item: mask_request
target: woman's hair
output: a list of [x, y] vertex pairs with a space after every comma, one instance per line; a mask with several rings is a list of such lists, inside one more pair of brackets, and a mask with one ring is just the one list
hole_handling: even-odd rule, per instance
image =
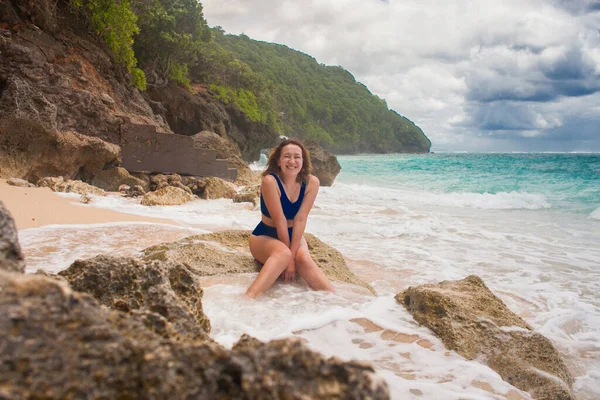
[[274, 173], [281, 177], [281, 170], [277, 163], [281, 155], [282, 149], [287, 145], [291, 144], [300, 147], [302, 153], [303, 163], [302, 167], [297, 177], [297, 182], [305, 182], [312, 171], [312, 165], [310, 159], [310, 153], [300, 141], [296, 139], [286, 139], [279, 144], [274, 150], [272, 150], [269, 156], [266, 169], [262, 174], [263, 177]]

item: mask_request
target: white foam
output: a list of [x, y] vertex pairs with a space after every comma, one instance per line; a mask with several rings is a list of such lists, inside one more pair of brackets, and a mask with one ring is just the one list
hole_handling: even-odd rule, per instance
[[600, 220], [600, 207], [598, 207], [595, 211], [590, 214], [590, 218], [598, 220]]

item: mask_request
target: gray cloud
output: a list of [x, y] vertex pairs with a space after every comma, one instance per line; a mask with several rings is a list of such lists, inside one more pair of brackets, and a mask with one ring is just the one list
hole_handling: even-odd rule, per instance
[[489, 150], [508, 151], [552, 147], [553, 152], [562, 143], [567, 151], [581, 145], [600, 152], [600, 134], [597, 129], [600, 113], [600, 2], [587, 0], [478, 1], [454, 0], [446, 2], [407, 0], [341, 0], [326, 2], [315, 0], [203, 0], [205, 14], [210, 25], [221, 25], [227, 32], [238, 34], [243, 32], [252, 38], [284, 44], [315, 57], [320, 63], [343, 66], [375, 94], [385, 99], [390, 107], [418, 124], [432, 140], [434, 150]]

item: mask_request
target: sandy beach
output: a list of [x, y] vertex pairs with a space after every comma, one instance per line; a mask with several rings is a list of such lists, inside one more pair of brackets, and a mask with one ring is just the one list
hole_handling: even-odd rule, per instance
[[30, 188], [12, 186], [7, 184], [5, 179], [0, 179], [0, 199], [10, 212], [15, 221], [18, 230], [56, 224], [62, 225], [69, 224], [89, 224], [113, 222], [149, 222], [169, 224], [177, 224], [172, 220], [139, 216], [121, 213], [114, 211], [80, 206], [77, 199], [66, 198], [58, 195], [49, 188], [30, 187]]

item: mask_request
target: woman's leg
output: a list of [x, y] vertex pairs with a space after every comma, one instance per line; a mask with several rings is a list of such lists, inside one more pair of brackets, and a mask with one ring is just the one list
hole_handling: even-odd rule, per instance
[[335, 293], [335, 290], [327, 277], [320, 268], [316, 265], [309, 252], [306, 241], [303, 237], [295, 258], [296, 271], [307, 283], [313, 290], [327, 290]]
[[268, 236], [258, 236], [250, 235], [249, 243], [251, 252], [255, 259], [264, 264], [256, 279], [247, 290], [246, 295], [249, 297], [254, 298], [268, 289], [288, 266], [291, 260], [291, 253], [289, 248], [285, 244], [278, 240]]

